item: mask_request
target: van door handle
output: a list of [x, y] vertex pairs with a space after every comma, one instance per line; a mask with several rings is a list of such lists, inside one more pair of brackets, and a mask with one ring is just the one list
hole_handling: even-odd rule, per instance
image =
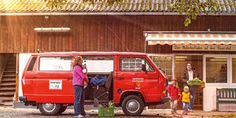
[[74, 78], [70, 77], [66, 79], [71, 80]]

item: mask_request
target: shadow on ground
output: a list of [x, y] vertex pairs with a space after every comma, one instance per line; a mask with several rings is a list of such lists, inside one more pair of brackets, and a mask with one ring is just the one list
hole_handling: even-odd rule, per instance
[[[163, 116], [157, 115], [159, 114], [155, 115], [148, 115], [132, 116], [127, 116], [123, 114], [116, 114], [115, 117], [120, 118], [170, 118], [172, 117]], [[65, 113], [63, 114], [52, 116], [49, 117], [52, 118], [50, 117], [54, 118], [53, 117], [57, 118], [61, 118], [61, 117], [65, 118], [69, 118], [74, 117], [74, 114], [70, 113]], [[35, 118], [40, 117], [44, 117], [46, 116], [47, 118], [47, 115], [43, 115], [40, 113], [27, 113], [25, 114], [26, 116], [37, 117]], [[96, 118], [99, 116], [96, 114], [89, 114], [89, 118]], [[105, 117], [108, 118], [110, 117]]]

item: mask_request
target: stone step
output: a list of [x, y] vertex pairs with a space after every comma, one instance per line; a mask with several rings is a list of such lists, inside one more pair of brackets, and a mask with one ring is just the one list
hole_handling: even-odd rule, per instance
[[16, 66], [16, 60], [8, 60], [8, 61], [7, 65], [11, 65], [12, 63], [12, 65], [15, 64]]
[[13, 84], [16, 80], [16, 78], [4, 78], [3, 77], [2, 82], [13, 82]]
[[16, 69], [16, 67], [14, 66], [7, 66], [6, 69]]
[[10, 88], [4, 89], [6, 88], [1, 88], [0, 91], [0, 93], [11, 92], [15, 92], [15, 88]]
[[7, 101], [13, 101], [13, 97], [0, 97], [0, 101], [2, 102]]
[[0, 83], [0, 87], [5, 87], [16, 86], [16, 83]]
[[3, 76], [1, 77], [6, 78], [12, 78], [17, 76], [14, 74], [3, 74]]
[[6, 68], [5, 71], [16, 71], [16, 68]]
[[16, 92], [2, 92], [1, 94], [0, 92], [0, 97], [3, 96], [14, 96], [14, 93]]
[[8, 87], [4, 88], [0, 88], [0, 90], [14, 90], [15, 92], [15, 87]]
[[0, 102], [0, 106], [13, 106], [13, 102], [2, 102], [1, 104]]
[[4, 74], [16, 74], [16, 71], [4, 71]]
[[8, 87], [6, 88], [0, 88], [0, 93], [9, 92], [15, 92], [15, 87], [10, 88]]

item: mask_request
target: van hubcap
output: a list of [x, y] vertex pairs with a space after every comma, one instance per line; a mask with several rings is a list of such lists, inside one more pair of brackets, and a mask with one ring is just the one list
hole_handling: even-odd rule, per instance
[[53, 112], [56, 108], [56, 104], [46, 103], [47, 104], [42, 104], [43, 108], [46, 112]]
[[133, 99], [131, 100], [129, 100], [126, 105], [126, 109], [131, 113], [135, 113], [140, 109], [140, 105], [138, 101]]

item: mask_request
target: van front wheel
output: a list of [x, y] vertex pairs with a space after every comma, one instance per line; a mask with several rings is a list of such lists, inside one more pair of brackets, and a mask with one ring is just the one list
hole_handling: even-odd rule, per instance
[[122, 103], [122, 108], [123, 112], [127, 115], [134, 116], [140, 115], [143, 111], [144, 107], [144, 103], [142, 99], [139, 97], [135, 95], [130, 95], [126, 97], [125, 97]]
[[61, 109], [62, 105], [58, 104], [48, 103], [42, 103], [44, 104], [39, 104], [39, 110], [42, 114], [47, 115], [55, 115], [59, 113]]

